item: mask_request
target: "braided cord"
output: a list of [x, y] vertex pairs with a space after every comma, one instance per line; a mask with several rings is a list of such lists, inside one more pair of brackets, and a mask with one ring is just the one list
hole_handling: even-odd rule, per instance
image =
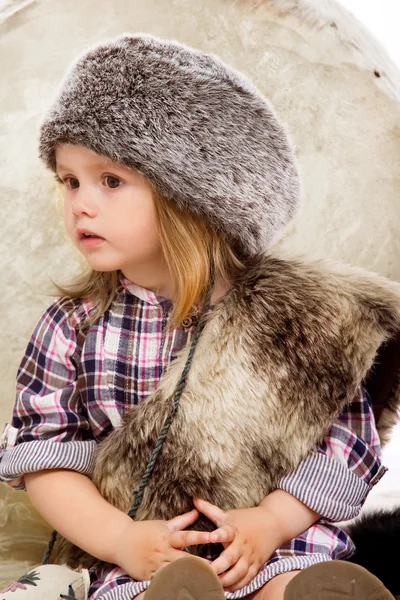
[[[208, 312], [214, 280], [213, 275], [210, 280], [203, 311], [197, 325], [187, 360], [177, 387], [170, 412], [164, 423], [163, 427], [156, 442], [155, 446], [146, 468], [138, 489], [131, 492], [135, 497], [134, 501], [128, 513], [133, 520], [143, 498], [144, 492], [163, 444], [176, 412], [181, 395], [185, 385], [187, 377], [198, 340], [205, 324], [204, 320], [201, 317]], [[54, 530], [44, 556], [42, 563], [43, 565], [48, 564], [49, 559], [56, 540], [57, 532], [58, 531]], [[99, 560], [88, 570], [90, 575], [94, 574], [103, 561]]]
[[43, 565], [48, 564], [49, 559], [56, 540], [57, 535], [57, 531], [55, 529], [52, 533], [50, 540], [44, 555], [42, 563]]

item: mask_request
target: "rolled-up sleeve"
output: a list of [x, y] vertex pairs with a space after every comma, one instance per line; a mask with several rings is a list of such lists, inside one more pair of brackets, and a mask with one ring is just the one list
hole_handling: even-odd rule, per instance
[[362, 386], [357, 396], [352, 403], [333, 423], [321, 445], [311, 454], [302, 461], [296, 469], [283, 477], [277, 487], [293, 495], [327, 521], [338, 522], [351, 519], [358, 515], [371, 489], [381, 478], [388, 469], [382, 464], [382, 455], [371, 402], [366, 390]]
[[77, 330], [77, 324], [87, 313], [87, 307], [72, 300], [60, 298], [51, 305], [42, 315], [32, 335], [18, 370], [16, 385], [16, 398], [10, 423], [6, 423], [0, 439], [0, 480], [17, 489], [25, 489], [24, 474], [51, 468], [67, 468], [89, 475], [93, 467], [93, 454], [96, 443], [90, 427], [87, 412], [82, 402], [78, 383], [82, 336]]

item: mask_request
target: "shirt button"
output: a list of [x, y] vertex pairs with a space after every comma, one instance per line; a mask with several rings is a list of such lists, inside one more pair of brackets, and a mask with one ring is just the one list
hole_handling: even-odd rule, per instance
[[185, 328], [189, 328], [192, 324], [192, 318], [190, 317], [186, 317], [182, 322], [182, 326]]

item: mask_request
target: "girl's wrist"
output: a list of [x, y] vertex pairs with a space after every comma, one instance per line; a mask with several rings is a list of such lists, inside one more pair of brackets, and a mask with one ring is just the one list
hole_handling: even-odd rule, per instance
[[126, 538], [127, 535], [135, 525], [134, 521], [126, 514], [119, 510], [120, 515], [116, 515], [116, 517], [112, 524], [109, 541], [107, 545], [107, 551], [105, 556], [100, 558], [107, 562], [121, 566], [119, 563], [121, 552], [125, 546]]
[[262, 539], [268, 540], [268, 548], [273, 547], [275, 550], [281, 546], [285, 541], [285, 533], [280, 520], [276, 516], [268, 507], [261, 504], [254, 508], [260, 513], [257, 520], [259, 526], [262, 527], [263, 532], [261, 536]]
[[265, 518], [268, 519], [273, 532], [279, 542], [279, 546], [293, 539], [302, 533], [314, 524], [319, 519], [320, 515], [309, 508], [296, 498], [283, 490], [277, 489], [272, 492], [261, 501], [259, 506], [265, 513]]

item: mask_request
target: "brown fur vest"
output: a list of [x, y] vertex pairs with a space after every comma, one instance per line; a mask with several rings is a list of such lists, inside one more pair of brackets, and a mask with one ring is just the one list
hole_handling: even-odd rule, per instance
[[[296, 467], [320, 442], [334, 419], [353, 398], [373, 365], [379, 347], [400, 331], [400, 285], [361, 269], [324, 260], [280, 259], [270, 254], [259, 254], [207, 317], [207, 322], [198, 342], [186, 384], [174, 419], [143, 497], [136, 519], [169, 519], [192, 508], [191, 497], [200, 496], [225, 509], [255, 506], [272, 490], [283, 475]], [[111, 503], [127, 513], [132, 503], [132, 490], [136, 489], [171, 405], [171, 400], [185, 364], [189, 349], [187, 345], [178, 355], [160, 381], [158, 389], [141, 404], [134, 407], [125, 414], [120, 425], [97, 447], [93, 480], [103, 496]], [[92, 565], [95, 560], [62, 538], [57, 545], [56, 562], [67, 562], [71, 567]], [[385, 442], [394, 423], [400, 394], [394, 393], [379, 422], [381, 441]], [[211, 528], [205, 518], [193, 528]]]

